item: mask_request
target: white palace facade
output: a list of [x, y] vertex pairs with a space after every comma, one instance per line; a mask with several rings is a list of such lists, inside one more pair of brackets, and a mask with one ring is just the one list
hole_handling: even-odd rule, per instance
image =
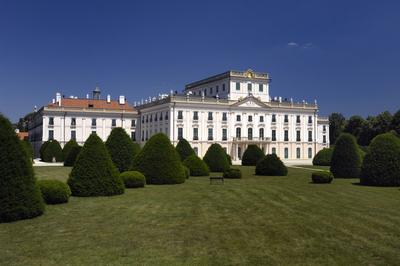
[[109, 95], [105, 100], [100, 99], [100, 90], [93, 91], [93, 96], [80, 99], [74, 97], [66, 98], [58, 94], [51, 104], [41, 108], [34, 117], [34, 121], [30, 124], [29, 138], [34, 145], [35, 151], [39, 150], [41, 143], [49, 139], [56, 139], [63, 145], [72, 138], [82, 145], [91, 133], [96, 133], [105, 141], [113, 127], [123, 127], [132, 138], [143, 146], [152, 135], [160, 132], [165, 133], [175, 146], [181, 137], [187, 139], [198, 155], [202, 158], [210, 145], [214, 143], [220, 144], [236, 163], [240, 163], [241, 156], [249, 144], [257, 144], [266, 154], [275, 153], [285, 161], [292, 161], [300, 163], [309, 163], [316, 153], [324, 147], [329, 147], [329, 123], [327, 118], [318, 117], [318, 104], [303, 101], [299, 103], [279, 97], [271, 98], [269, 91], [270, 78], [268, 74], [248, 71], [229, 71], [186, 85], [183, 94], [171, 93], [148, 99], [132, 106], [121, 95], [118, 101], [113, 101]]

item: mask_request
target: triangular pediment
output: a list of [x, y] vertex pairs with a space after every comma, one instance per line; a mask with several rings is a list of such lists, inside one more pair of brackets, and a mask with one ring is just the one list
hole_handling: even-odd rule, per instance
[[269, 108], [271, 107], [267, 104], [262, 102], [258, 99], [252, 96], [249, 96], [245, 98], [231, 105], [235, 107], [246, 108]]

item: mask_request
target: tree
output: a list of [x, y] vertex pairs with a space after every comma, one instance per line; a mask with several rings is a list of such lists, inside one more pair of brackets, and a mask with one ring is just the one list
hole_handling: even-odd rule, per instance
[[206, 163], [197, 156], [194, 154], [189, 156], [183, 161], [183, 165], [184, 165], [189, 169], [191, 177], [192, 176], [208, 176], [209, 174], [209, 169]]
[[276, 154], [269, 154], [264, 157], [264, 158], [257, 162], [256, 169], [255, 168], [256, 175], [273, 176], [286, 176], [288, 172], [287, 168]]
[[133, 142], [133, 148], [134, 154], [133, 152], [134, 156], [133, 156], [135, 159], [136, 155], [138, 155], [141, 150], [141, 148], [139, 144], [135, 142]]
[[393, 116], [392, 116], [390, 112], [386, 111], [384, 112], [383, 112], [377, 116], [376, 117], [373, 124], [373, 128], [376, 136], [380, 134], [386, 133], [390, 131], [392, 127]]
[[122, 194], [124, 193], [124, 185], [119, 175], [118, 171], [114, 165], [108, 152], [102, 140], [95, 134], [91, 134], [85, 143], [73, 167], [67, 182], [71, 189], [72, 195], [85, 197], [88, 196], [108, 196]]
[[113, 162], [121, 174], [121, 172], [129, 171], [132, 167], [135, 154], [135, 148], [133, 142], [129, 136], [123, 128], [117, 127], [112, 130], [105, 144]]
[[23, 149], [21, 142], [15, 133], [9, 120], [0, 114], [0, 167], [1, 171], [0, 178], [0, 222], [8, 222], [35, 217], [41, 215], [44, 211], [44, 203], [39, 189], [36, 183], [33, 172], [32, 163], [28, 158], [27, 153]]
[[78, 146], [73, 146], [67, 156], [64, 161], [64, 166], [74, 166], [74, 165], [79, 154], [82, 148], [81, 146], [77, 145]]
[[362, 166], [360, 180], [361, 184], [377, 186], [400, 186], [400, 139], [391, 133], [385, 133], [374, 138], [364, 159]]
[[329, 127], [330, 143], [333, 145], [336, 141], [336, 140], [343, 131], [345, 123], [345, 118], [342, 114], [338, 113], [332, 113], [329, 117]]
[[49, 140], [45, 147], [44, 151], [43, 149], [43, 154], [42, 161], [47, 162], [53, 162], [53, 160], [54, 158], [56, 162], [62, 162], [63, 160], [63, 154], [62, 149], [58, 141], [56, 140]]
[[337, 140], [333, 152], [331, 162], [331, 171], [335, 178], [359, 178], [360, 171], [361, 165], [361, 157], [359, 148], [357, 144], [354, 136], [348, 133], [343, 133]]
[[357, 140], [361, 134], [362, 130], [365, 125], [365, 120], [360, 116], [353, 116], [351, 117], [350, 117], [345, 126], [344, 131], [344, 132], [352, 134]]
[[187, 140], [182, 138], [183, 139], [180, 139], [176, 147], [176, 150], [180, 156], [181, 160], [182, 161], [183, 161], [188, 157], [192, 155], [195, 155], [195, 153], [194, 151]]
[[396, 131], [397, 135], [400, 136], [400, 110], [398, 110], [394, 115], [392, 119], [391, 125], [391, 129]]
[[227, 171], [230, 167], [226, 154], [222, 147], [218, 144], [215, 143], [210, 146], [207, 151], [203, 159], [204, 161], [208, 166], [211, 172], [223, 172]]
[[66, 143], [62, 150], [63, 156], [64, 159], [68, 157], [68, 155], [72, 149], [74, 147], [79, 146], [77, 142], [73, 139], [72, 139]]
[[177, 184], [185, 182], [185, 174], [183, 166], [178, 153], [177, 152], [166, 135], [162, 133], [159, 133], [152, 136], [146, 143], [143, 148], [135, 158], [133, 169], [142, 173], [146, 178], [146, 183], [151, 184]]
[[29, 161], [33, 161], [34, 157], [34, 152], [33, 148], [31, 144], [28, 140], [21, 140], [21, 143], [23, 147], [23, 149], [27, 155], [27, 157], [31, 160]]
[[243, 154], [242, 159], [242, 165], [247, 166], [255, 166], [259, 160], [263, 158], [264, 157], [264, 153], [257, 145], [251, 144], [247, 146], [247, 148]]

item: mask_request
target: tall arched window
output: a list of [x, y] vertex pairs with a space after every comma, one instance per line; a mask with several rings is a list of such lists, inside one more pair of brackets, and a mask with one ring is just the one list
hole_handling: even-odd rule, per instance
[[253, 128], [248, 128], [248, 140], [252, 140], [253, 136]]
[[236, 129], [236, 138], [240, 139], [241, 137], [241, 128], [239, 127], [237, 128]]
[[259, 136], [260, 140], [264, 139], [264, 128], [260, 128], [259, 131]]

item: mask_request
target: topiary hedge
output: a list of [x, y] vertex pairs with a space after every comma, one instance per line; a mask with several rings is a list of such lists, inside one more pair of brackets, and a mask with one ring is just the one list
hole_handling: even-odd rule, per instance
[[181, 159], [181, 161], [183, 161], [188, 157], [192, 155], [195, 155], [195, 153], [188, 141], [185, 139], [180, 139], [176, 147], [176, 151], [177, 151]]
[[67, 156], [64, 160], [64, 166], [74, 166], [76, 160], [82, 148], [81, 146], [77, 145], [78, 146], [73, 146], [69, 152]]
[[38, 180], [38, 185], [41, 191], [44, 201], [48, 204], [54, 204], [67, 203], [71, 195], [71, 191], [68, 185], [58, 180], [40, 180], [39, 182]]
[[124, 185], [119, 175], [118, 171], [114, 165], [108, 152], [102, 140], [95, 134], [91, 134], [89, 138], [86, 141], [73, 167], [67, 182], [71, 190], [73, 196], [108, 196], [122, 194], [124, 193]]
[[45, 206], [39, 189], [35, 181], [32, 164], [22, 146], [21, 142], [15, 133], [9, 120], [0, 114], [0, 197], [0, 222], [8, 222], [35, 217], [41, 215], [44, 211]]
[[139, 153], [141, 151], [141, 147], [138, 143], [134, 142], [133, 143], [133, 157], [135, 161], [135, 158]]
[[335, 147], [332, 154], [331, 165], [330, 169], [335, 178], [359, 178], [361, 167], [361, 153], [354, 137], [354, 136], [348, 133], [344, 133], [340, 135], [335, 144]]
[[21, 142], [23, 149], [30, 161], [33, 161], [34, 157], [34, 152], [33, 148], [31, 144], [28, 140], [22, 140]]
[[71, 151], [73, 147], [79, 146], [77, 142], [73, 139], [72, 139], [68, 141], [65, 145], [62, 150], [63, 156], [64, 159], [68, 157], [69, 152]]
[[58, 162], [62, 162], [63, 160], [63, 154], [62, 149], [58, 141], [56, 140], [49, 140], [44, 149], [42, 155], [44, 156], [40, 159], [45, 162], [53, 162], [53, 158], [55, 158], [55, 161]]
[[230, 167], [226, 154], [222, 147], [218, 144], [215, 143], [210, 146], [205, 155], [203, 159], [203, 160], [208, 166], [211, 172], [223, 172], [227, 171]]
[[184, 165], [183, 166], [186, 180], [187, 179], [189, 179], [190, 175], [190, 169]]
[[45, 141], [41, 146], [39, 152], [40, 159], [43, 161], [44, 154], [44, 150], [45, 150], [50, 141]]
[[242, 165], [247, 166], [255, 166], [259, 160], [263, 158], [264, 157], [264, 153], [263, 152], [257, 145], [251, 144], [247, 146], [247, 148], [243, 154], [242, 159]]
[[183, 165], [187, 167], [190, 171], [190, 175], [193, 176], [208, 176], [209, 174], [209, 169], [206, 163], [197, 156], [193, 154], [194, 155], [192, 155], [188, 157], [183, 161]]
[[333, 150], [332, 148], [325, 148], [321, 150], [314, 156], [312, 163], [314, 164], [312, 165], [325, 166], [329, 166], [331, 165], [331, 161]]
[[146, 182], [145, 176], [141, 173], [137, 171], [127, 171], [122, 173], [121, 172], [120, 176], [124, 183], [126, 188], [137, 188], [144, 187]]
[[117, 127], [112, 130], [105, 144], [113, 162], [119, 171], [120, 172], [124, 172], [130, 170], [132, 167], [135, 154], [135, 147], [132, 140], [123, 128]]
[[226, 154], [227, 159], [230, 166], [232, 165], [232, 159], [230, 155], [228, 154]]
[[331, 183], [333, 179], [333, 176], [331, 172], [324, 171], [321, 171], [317, 172], [313, 172], [312, 175], [312, 182], [315, 183], [321, 184], [324, 183]]
[[256, 175], [275, 176], [286, 176], [288, 172], [287, 168], [276, 154], [269, 154], [259, 161], [258, 162], [256, 166]]
[[159, 133], [152, 136], [146, 143], [140, 153], [135, 157], [133, 169], [138, 171], [144, 174], [146, 178], [146, 183], [151, 184], [177, 184], [185, 182], [185, 172], [179, 156], [169, 139], [164, 133]]
[[242, 178], [242, 174], [240, 170], [241, 169], [231, 169], [233, 168], [230, 169], [223, 173], [223, 177], [229, 179], [238, 179]]
[[400, 186], [400, 139], [395, 136], [391, 133], [387, 133], [376, 136], [371, 142], [369, 150], [364, 159], [360, 177], [360, 183], [365, 185], [380, 186]]

